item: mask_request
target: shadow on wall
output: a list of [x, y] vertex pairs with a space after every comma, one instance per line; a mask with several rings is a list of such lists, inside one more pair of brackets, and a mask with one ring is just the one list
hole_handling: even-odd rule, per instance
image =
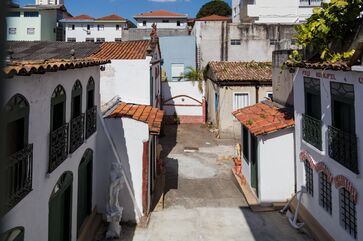
[[[113, 119], [111, 120], [105, 120], [105, 124], [117, 149], [119, 158], [121, 159], [123, 168], [128, 184], [125, 182], [119, 194], [119, 203], [122, 208], [123, 206], [122, 223], [126, 223], [127, 228], [124, 230], [128, 232], [127, 239], [121, 239], [123, 240], [133, 240], [133, 234], [136, 227], [136, 219], [135, 206], [131, 195], [134, 195], [134, 189], [132, 180], [128, 155], [125, 140], [122, 122], [121, 119]], [[96, 154], [97, 160], [95, 169], [97, 173], [96, 176], [95, 185], [97, 189], [97, 195], [96, 200], [99, 212], [105, 214], [107, 209], [107, 205], [109, 202], [109, 194], [111, 163], [117, 162], [117, 158], [105, 133], [101, 123], [98, 128], [97, 145], [97, 152]], [[109, 121], [112, 121], [112, 129], [110, 128]], [[122, 236], [124, 236], [124, 231], [122, 231]], [[117, 136], [117, 140], [115, 140], [115, 136]]]

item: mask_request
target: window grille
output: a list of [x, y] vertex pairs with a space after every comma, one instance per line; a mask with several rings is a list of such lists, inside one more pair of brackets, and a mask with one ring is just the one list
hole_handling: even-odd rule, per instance
[[231, 41], [231, 45], [241, 45], [241, 40], [239, 39], [232, 39]]
[[313, 171], [309, 164], [310, 163], [306, 160], [304, 164], [305, 164], [305, 173], [306, 189], [307, 193], [313, 196], [314, 192], [313, 191]]
[[38, 17], [39, 16], [39, 12], [24, 12], [24, 17]]
[[332, 197], [331, 190], [331, 184], [328, 179], [328, 177], [325, 173], [321, 172], [319, 174], [319, 187], [320, 191], [319, 196], [319, 204], [330, 214], [332, 214], [332, 202], [331, 195]]
[[341, 188], [339, 192], [340, 200], [340, 223], [343, 228], [353, 237], [356, 239], [357, 237], [357, 232], [356, 213], [356, 208], [354, 203], [352, 200], [350, 192], [348, 192], [345, 188]]

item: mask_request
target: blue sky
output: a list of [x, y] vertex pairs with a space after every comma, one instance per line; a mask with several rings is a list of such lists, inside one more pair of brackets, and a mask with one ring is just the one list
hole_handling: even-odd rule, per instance
[[[152, 10], [164, 9], [166, 10], [188, 14], [188, 16], [193, 17], [196, 15], [200, 7], [210, 0], [65, 0], [65, 5], [70, 13], [73, 15], [86, 14], [90, 15], [94, 17], [100, 17], [108, 15], [113, 13], [117, 14], [134, 21], [133, 16], [140, 13]], [[21, 5], [28, 4], [34, 4], [36, 0], [14, 0]], [[231, 4], [231, 0], [226, 0], [227, 3]]]

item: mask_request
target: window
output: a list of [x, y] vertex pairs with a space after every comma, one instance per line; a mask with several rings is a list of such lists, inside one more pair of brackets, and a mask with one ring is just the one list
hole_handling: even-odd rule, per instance
[[354, 104], [355, 100], [354, 91], [354, 86], [349, 84], [331, 82], [331, 100], [332, 122], [332, 126], [329, 126], [328, 130], [329, 152], [329, 156], [345, 167], [358, 174], [359, 172], [358, 168], [357, 147], [357, 142], [355, 122], [355, 109]]
[[87, 30], [92, 30], [93, 29], [93, 25], [87, 25]]
[[122, 38], [115, 38], [115, 42], [122, 42]]
[[7, 17], [20, 17], [20, 12], [16, 11], [10, 11], [7, 13]]
[[120, 25], [116, 25], [116, 30], [120, 30]]
[[219, 107], [219, 96], [216, 92], [215, 94], [214, 103], [215, 101], [214, 105], [215, 104], [214, 108], [215, 106], [215, 111], [217, 115]]
[[67, 42], [76, 42], [76, 38], [67, 38]]
[[16, 28], [9, 28], [8, 30], [8, 34], [11, 35], [15, 35], [16, 33]]
[[279, 41], [278, 39], [270, 39], [270, 45], [276, 45], [280, 42]]
[[105, 42], [105, 38], [97, 38], [96, 41], [97, 43], [101, 43]]
[[311, 167], [310, 166], [309, 162], [306, 159], [304, 163], [305, 167], [305, 173], [306, 189], [307, 193], [313, 196], [314, 192], [313, 191], [313, 171]]
[[321, 172], [319, 174], [319, 202], [320, 206], [324, 208], [329, 214], [332, 214], [332, 200], [331, 196], [332, 196], [331, 188], [331, 184], [329, 180], [328, 181], [328, 177], [325, 173]]
[[86, 135], [85, 133], [86, 138], [89, 138], [92, 134], [96, 132], [97, 126], [97, 108], [95, 105], [95, 84], [94, 80], [91, 76], [90, 78], [87, 85], [87, 89], [86, 106]]
[[98, 32], [99, 31], [103, 31], [104, 29], [104, 25], [97, 25]]
[[32, 168], [33, 146], [28, 143], [29, 104], [25, 97], [19, 94], [15, 94], [8, 102], [5, 107], [5, 111], [2, 113], [6, 124], [1, 126], [3, 135], [2, 136], [4, 143], [6, 143], [5, 148], [5, 152], [6, 156], [5, 161], [0, 163], [0, 168], [2, 177], [6, 178], [6, 185], [1, 200], [0, 214], [4, 214], [22, 200], [32, 189]]
[[171, 64], [171, 69], [172, 79], [173, 81], [177, 81], [181, 79], [181, 78], [184, 74], [184, 64]]
[[233, 111], [249, 106], [249, 94], [247, 93], [234, 93], [233, 100]]
[[231, 45], [241, 45], [241, 40], [239, 39], [231, 39]]
[[356, 206], [354, 202], [352, 200], [350, 192], [348, 192], [345, 188], [341, 188], [339, 191], [340, 201], [340, 223], [343, 228], [353, 237], [356, 239], [357, 237], [357, 232], [356, 213]]
[[32, 12], [24, 12], [24, 17], [38, 17], [39, 16], [39, 12], [34, 12], [36, 11]]
[[71, 29], [74, 30], [75, 30], [75, 25], [73, 25], [75, 24], [71, 25]]
[[315, 147], [320, 150], [322, 150], [322, 132], [321, 109], [321, 102], [320, 85], [320, 81], [319, 79], [304, 77], [304, 83], [305, 105], [305, 114], [303, 114], [302, 127], [303, 136], [303, 140], [307, 142]]
[[317, 6], [321, 6], [322, 0], [300, 0], [300, 7], [308, 7]]
[[82, 87], [81, 83], [78, 79], [74, 85], [72, 91], [72, 107], [71, 112], [70, 133], [70, 153], [73, 153], [75, 151], [83, 144], [84, 140], [84, 115], [82, 112]]
[[35, 33], [35, 28], [27, 28], [27, 34], [30, 35], [34, 35]]
[[243, 139], [243, 156], [247, 163], [249, 163], [249, 132], [248, 130], [244, 125], [242, 129]]
[[169, 20], [162, 20], [162, 23], [169, 23]]
[[179, 21], [177, 21], [177, 26], [181, 26], [181, 22]]
[[94, 38], [86, 38], [86, 42], [94, 42]]
[[146, 26], [147, 24], [146, 20], [145, 22], [144, 20], [142, 23], [142, 26]]
[[266, 97], [272, 100], [273, 100], [273, 92], [266, 92]]

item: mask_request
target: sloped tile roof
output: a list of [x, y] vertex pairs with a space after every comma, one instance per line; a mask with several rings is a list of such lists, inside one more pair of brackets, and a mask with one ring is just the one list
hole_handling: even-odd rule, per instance
[[228, 21], [231, 19], [228, 17], [223, 16], [215, 15], [216, 14], [212, 15], [196, 19], [195, 21]]
[[276, 106], [273, 102], [269, 101], [265, 101], [260, 103], [237, 110], [232, 113], [253, 135], [257, 136], [271, 133], [283, 129], [295, 126], [293, 110], [288, 108], [280, 108]]
[[136, 15], [135, 18], [140, 17], [186, 17], [186, 14], [183, 14], [172, 12], [165, 10], [156, 10], [154, 11], [153, 11], [142, 13]]
[[165, 112], [157, 108], [145, 105], [140, 105], [122, 102], [121, 101], [118, 105], [106, 118], [116, 118], [125, 117], [140, 121], [148, 124], [150, 134], [155, 135], [159, 135], [160, 133], [163, 117]]
[[216, 61], [212, 61], [208, 63], [207, 69], [211, 70], [216, 79], [214, 81], [263, 81], [272, 81], [272, 64], [269, 62], [238, 62]]
[[83, 14], [81, 15], [80, 15], [72, 17], [64, 18], [67, 20], [92, 20], [96, 19], [88, 15]]
[[91, 56], [92, 57], [98, 58], [117, 59], [145, 59], [150, 44], [150, 40], [139, 40], [135, 41], [115, 42], [106, 42], [102, 44], [99, 51]]
[[351, 65], [347, 62], [327, 63], [329, 62], [312, 62], [304, 61], [300, 62], [286, 61], [285, 64], [286, 66], [291, 67], [297, 67], [311, 69], [320, 69], [333, 70], [350, 71], [351, 69]]
[[2, 69], [3, 73], [9, 78], [15, 75], [26, 76], [33, 74], [42, 74], [46, 72], [54, 72], [60, 70], [64, 70], [71, 69], [88, 67], [100, 65], [110, 63], [110, 60], [104, 59], [85, 58], [83, 59], [56, 59], [40, 61], [19, 61], [13, 62], [9, 64]]
[[106, 16], [99, 18], [96, 19], [98, 20], [125, 20], [124, 18], [115, 14], [111, 14], [113, 15]]

